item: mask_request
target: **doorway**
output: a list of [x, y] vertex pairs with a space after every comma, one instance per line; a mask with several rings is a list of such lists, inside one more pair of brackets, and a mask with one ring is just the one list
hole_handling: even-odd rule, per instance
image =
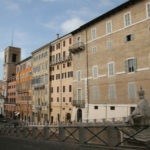
[[79, 109], [77, 111], [77, 122], [82, 122], [82, 111], [83, 110]]

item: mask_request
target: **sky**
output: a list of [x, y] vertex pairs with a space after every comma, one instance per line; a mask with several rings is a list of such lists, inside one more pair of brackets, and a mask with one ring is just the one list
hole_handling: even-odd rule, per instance
[[21, 58], [24, 59], [32, 54], [31, 52], [48, 43], [56, 39], [56, 34], [58, 33], [62, 36], [68, 33], [82, 25], [87, 22], [97, 17], [119, 5], [123, 3], [128, 0], [0, 0], [0, 70], [1, 72], [0, 77], [1, 80], [3, 76], [3, 69], [4, 49], [9, 46], [21, 47], [22, 51]]

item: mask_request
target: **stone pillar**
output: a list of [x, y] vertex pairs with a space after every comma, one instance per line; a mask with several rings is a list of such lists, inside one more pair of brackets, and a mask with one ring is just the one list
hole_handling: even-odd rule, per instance
[[19, 137], [20, 137], [20, 127], [16, 127], [16, 136]]
[[49, 139], [49, 128], [48, 127], [44, 127], [43, 130], [44, 135], [44, 139], [47, 140]]
[[79, 140], [81, 144], [84, 144], [86, 141], [86, 129], [84, 127], [80, 127], [79, 130]]
[[32, 138], [35, 139], [37, 138], [38, 134], [38, 128], [37, 127], [33, 127], [32, 130]]
[[116, 146], [119, 142], [120, 141], [119, 138], [119, 131], [113, 126], [109, 126], [107, 129], [108, 143], [110, 146]]
[[64, 127], [59, 127], [59, 141], [63, 142], [65, 138], [65, 131]]

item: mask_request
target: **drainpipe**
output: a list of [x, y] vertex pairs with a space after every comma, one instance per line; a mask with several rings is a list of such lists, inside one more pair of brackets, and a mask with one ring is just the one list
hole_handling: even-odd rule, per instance
[[88, 74], [88, 50], [87, 37], [87, 29], [85, 30], [86, 34], [86, 40], [85, 44], [86, 56], [86, 62], [87, 76], [87, 82], [86, 80], [87, 84], [87, 111], [86, 109], [87, 113], [87, 119], [88, 121], [89, 109], [89, 89], [88, 76], [89, 72]]

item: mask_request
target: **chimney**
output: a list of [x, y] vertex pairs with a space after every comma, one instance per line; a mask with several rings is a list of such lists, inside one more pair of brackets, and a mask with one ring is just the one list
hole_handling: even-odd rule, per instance
[[56, 39], [59, 39], [59, 34], [56, 34]]

